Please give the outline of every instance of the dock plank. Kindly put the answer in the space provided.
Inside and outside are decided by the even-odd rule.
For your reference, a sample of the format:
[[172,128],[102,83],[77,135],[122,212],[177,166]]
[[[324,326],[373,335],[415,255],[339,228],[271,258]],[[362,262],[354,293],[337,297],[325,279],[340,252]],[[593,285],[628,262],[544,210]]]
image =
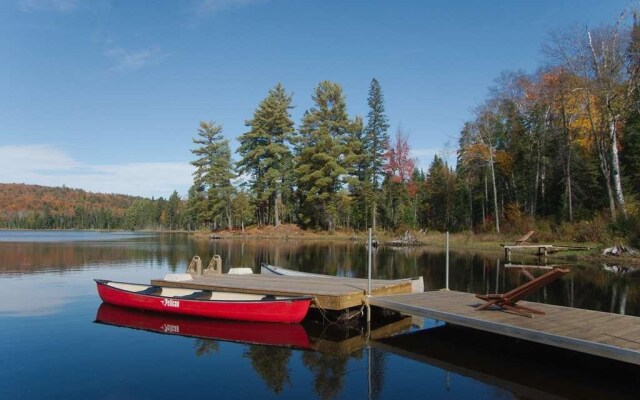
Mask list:
[[523,301],[520,304],[541,310],[547,314],[528,318],[497,310],[476,311],[474,306],[481,302],[473,294],[451,291],[433,291],[421,293],[380,296],[375,295],[369,298],[369,304],[414,315],[438,320],[453,324],[532,341],[640,365],[640,318],[636,317]]
[[[368,287],[367,279],[340,277],[333,279],[321,279],[310,277],[303,277],[268,275],[255,274],[245,275],[210,274],[202,276],[194,276],[192,280],[176,282],[159,279],[151,280],[151,284],[157,286],[166,286],[202,290],[209,290],[244,293],[256,293],[268,295],[311,295],[315,297],[319,306],[325,309],[334,310],[342,310],[363,305]],[[372,295],[389,295],[407,293],[411,293],[411,282],[406,280],[372,280]]]

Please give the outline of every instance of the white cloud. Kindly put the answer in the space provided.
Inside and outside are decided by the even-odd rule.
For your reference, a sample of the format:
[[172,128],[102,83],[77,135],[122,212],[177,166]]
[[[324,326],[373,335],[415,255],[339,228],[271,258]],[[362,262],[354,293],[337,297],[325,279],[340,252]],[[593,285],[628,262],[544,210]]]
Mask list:
[[18,0],[18,7],[21,11],[28,12],[46,11],[65,12],[69,12],[77,8],[79,1],[77,0]]
[[114,47],[105,51],[105,55],[113,61],[115,69],[119,71],[126,71],[137,70],[149,65],[156,65],[161,63],[170,55],[162,51],[157,47],[150,47],[139,50],[129,50],[119,47]]
[[214,14],[221,11],[234,8],[238,8],[252,5],[265,2],[267,0],[200,0],[197,7],[198,11],[202,14]]
[[187,163],[172,162],[111,164],[103,165],[88,164],[75,160],[62,150],[52,145],[23,145],[21,146],[0,146],[0,182],[35,184],[47,186],[63,186],[82,189],[93,192],[127,194],[148,197],[168,197],[175,189],[183,196],[192,182],[193,167]]

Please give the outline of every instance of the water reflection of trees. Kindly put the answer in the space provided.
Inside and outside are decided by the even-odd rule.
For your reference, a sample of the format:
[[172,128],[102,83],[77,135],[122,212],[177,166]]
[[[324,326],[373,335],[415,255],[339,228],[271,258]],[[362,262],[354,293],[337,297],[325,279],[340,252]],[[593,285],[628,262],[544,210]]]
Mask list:
[[314,388],[319,397],[323,399],[329,399],[337,397],[341,391],[344,383],[345,374],[349,357],[347,356],[334,356],[317,352],[305,352],[302,356],[303,363],[314,375]]
[[90,268],[97,266],[129,264],[161,265],[166,264],[170,270],[175,271],[185,269],[192,255],[206,252],[206,244],[191,240],[189,235],[183,234],[158,234],[117,240],[30,242],[0,242],[0,252],[3,256],[0,260],[0,273],[25,274],[41,272],[60,271]]
[[[316,351],[302,351],[301,356],[303,365],[313,374],[314,390],[321,399],[331,399],[339,397],[344,387],[345,379],[348,374],[348,362],[353,359],[364,362],[365,351],[369,352],[368,366],[370,375],[370,390],[371,398],[376,399],[382,393],[385,369],[385,352],[374,348],[367,349],[360,349],[348,354],[333,354]],[[249,345],[242,357],[251,361],[252,368],[270,390],[277,395],[281,395],[286,386],[291,386],[291,371],[290,364],[292,360],[293,351],[289,348],[259,345]],[[196,344],[196,352],[198,356],[219,352],[219,342],[212,340],[197,339]]]
[[220,345],[218,341],[209,339],[196,339],[194,344],[196,356],[201,357],[201,356],[210,355],[214,353],[218,353],[220,350]]
[[[58,271],[99,266],[131,264],[152,266],[163,265],[170,271],[183,272],[193,255],[199,255],[206,265],[215,253],[222,256],[224,271],[233,266],[252,267],[257,273],[261,262],[309,272],[365,278],[367,274],[367,249],[363,242],[259,239],[226,239],[218,240],[198,239],[186,234],[160,234],[116,240],[73,242],[25,242],[0,243],[0,273],[27,274],[37,272]],[[595,264],[571,266],[572,273],[533,295],[530,300],[603,311],[640,315],[640,272],[621,269],[624,273]],[[450,289],[467,292],[492,293],[505,291],[525,282],[528,276],[515,269],[506,269],[496,254],[469,252],[450,252]],[[373,278],[394,279],[423,275],[426,290],[442,289],[445,285],[445,252],[431,247],[407,248],[392,248],[384,246],[373,252]],[[532,275],[544,272],[531,270]],[[532,261],[522,256],[524,262]]]
[[268,388],[272,390],[275,394],[281,394],[286,384],[290,384],[290,372],[289,363],[292,353],[291,349],[254,345],[250,345],[248,349],[243,356],[251,360],[251,363],[254,370],[263,380],[266,384]]

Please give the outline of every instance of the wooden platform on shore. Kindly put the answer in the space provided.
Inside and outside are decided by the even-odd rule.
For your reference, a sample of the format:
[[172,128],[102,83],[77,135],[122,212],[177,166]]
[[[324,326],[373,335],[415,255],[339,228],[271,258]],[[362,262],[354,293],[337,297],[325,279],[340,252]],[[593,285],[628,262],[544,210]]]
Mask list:
[[[332,279],[319,279],[306,277],[281,276],[256,274],[246,275],[211,274],[203,276],[194,276],[192,280],[178,282],[156,279],[151,281],[151,285],[177,287],[202,290],[210,290],[231,292],[279,295],[313,295],[321,308],[331,310],[342,310],[363,305],[368,285],[367,279],[340,277]],[[372,294],[377,296],[384,295],[411,293],[411,282],[407,280],[372,280]]]
[[591,250],[589,247],[579,246],[562,246],[546,244],[518,244],[510,245],[500,244],[504,248],[505,258],[506,263],[511,261],[511,254],[512,250],[533,249],[537,249],[537,253],[534,254],[540,257],[546,257],[550,254],[555,253],[562,251],[572,251],[570,250],[579,251]]
[[531,306],[547,314],[529,318],[497,310],[476,311],[474,306],[482,302],[472,294],[452,291],[432,291],[428,292],[402,295],[380,296],[372,296],[368,302],[373,305],[466,327],[545,344],[640,365],[640,318],[630,316],[523,301],[518,303],[527,306]]

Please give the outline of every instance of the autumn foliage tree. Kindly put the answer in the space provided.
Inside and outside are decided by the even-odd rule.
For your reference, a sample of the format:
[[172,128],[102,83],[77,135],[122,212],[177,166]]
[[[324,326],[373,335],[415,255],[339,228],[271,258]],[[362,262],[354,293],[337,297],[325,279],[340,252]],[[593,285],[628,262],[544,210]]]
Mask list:
[[412,179],[415,168],[415,161],[411,156],[411,151],[408,141],[408,137],[400,127],[396,133],[395,138],[389,149],[385,155],[386,161],[383,169],[386,175],[383,185],[383,191],[385,199],[384,205],[386,224],[396,228],[400,222],[414,225],[411,210],[415,207],[411,204],[411,200],[415,201],[415,184]]

